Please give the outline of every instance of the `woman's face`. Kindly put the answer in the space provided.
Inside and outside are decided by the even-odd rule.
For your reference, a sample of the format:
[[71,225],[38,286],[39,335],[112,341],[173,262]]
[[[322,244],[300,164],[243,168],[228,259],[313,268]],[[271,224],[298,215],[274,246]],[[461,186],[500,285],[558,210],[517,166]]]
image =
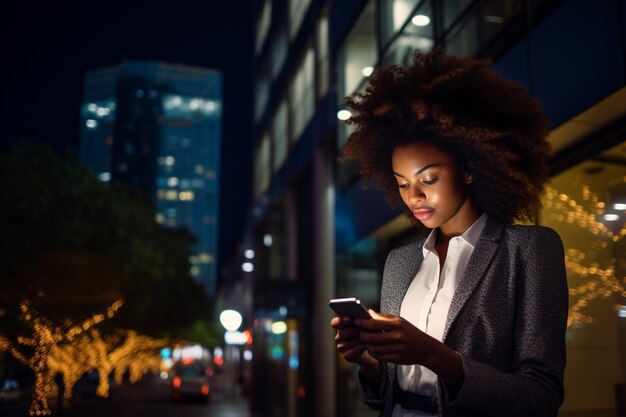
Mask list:
[[453,157],[434,146],[426,144],[410,144],[396,147],[392,155],[392,169],[398,184],[400,195],[403,201],[413,214],[425,227],[432,228],[439,227],[443,233],[462,234],[475,220],[479,214],[471,201],[469,184],[472,180],[471,176],[458,170],[454,163]]

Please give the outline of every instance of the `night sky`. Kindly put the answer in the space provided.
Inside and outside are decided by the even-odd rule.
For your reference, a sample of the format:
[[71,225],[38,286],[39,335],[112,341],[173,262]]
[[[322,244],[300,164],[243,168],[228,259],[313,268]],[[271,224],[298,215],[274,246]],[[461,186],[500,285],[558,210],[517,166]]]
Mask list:
[[0,4],[0,107],[1,151],[6,152],[17,139],[48,143],[60,156],[78,148],[83,77],[86,70],[116,65],[124,60],[152,60],[218,69],[223,73],[223,113],[222,204],[223,224],[222,248],[228,247],[241,226],[250,197],[250,153],[240,151],[250,147],[252,108],[253,18],[253,1],[239,2],[225,0],[87,1],[73,2],[42,0],[7,0]]

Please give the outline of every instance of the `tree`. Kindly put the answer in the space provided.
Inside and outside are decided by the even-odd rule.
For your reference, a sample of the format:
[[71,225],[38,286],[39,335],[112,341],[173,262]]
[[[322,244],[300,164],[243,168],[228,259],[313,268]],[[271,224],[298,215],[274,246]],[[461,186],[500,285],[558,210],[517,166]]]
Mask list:
[[208,301],[203,289],[189,277],[189,247],[194,241],[189,231],[168,229],[155,222],[155,211],[146,196],[118,185],[99,182],[90,171],[73,160],[58,158],[47,146],[20,144],[9,155],[0,155],[0,203],[5,217],[0,224],[0,266],[3,278],[0,282],[0,325],[13,341],[19,332],[19,304],[26,300],[43,315],[56,322],[66,320],[78,321],[120,298],[124,299],[125,306],[118,316],[107,325],[121,327],[160,337],[175,333],[208,314]]

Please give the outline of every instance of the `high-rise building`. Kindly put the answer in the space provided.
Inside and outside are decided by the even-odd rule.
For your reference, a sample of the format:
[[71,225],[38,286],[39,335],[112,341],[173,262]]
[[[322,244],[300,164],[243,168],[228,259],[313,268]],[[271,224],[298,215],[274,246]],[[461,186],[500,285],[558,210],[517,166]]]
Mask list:
[[190,260],[192,277],[204,286],[211,297],[215,291],[216,272],[222,101],[221,94],[222,80],[221,73],[214,70],[155,62],[129,61],[118,66],[90,71],[86,74],[82,115],[80,159],[93,170],[101,181],[115,181],[138,188],[153,198],[157,212],[156,221],[168,227],[185,227],[197,237]]

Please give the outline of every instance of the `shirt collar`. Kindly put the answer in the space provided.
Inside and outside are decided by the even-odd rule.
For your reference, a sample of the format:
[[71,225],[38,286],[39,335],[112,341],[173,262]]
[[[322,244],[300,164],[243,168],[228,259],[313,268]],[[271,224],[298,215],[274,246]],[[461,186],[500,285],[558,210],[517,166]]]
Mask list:
[[[475,247],[487,221],[488,216],[486,212],[483,212],[467,230],[461,235],[459,237],[468,243],[473,248]],[[423,255],[426,256],[427,252],[434,252],[435,250],[436,237],[438,232],[438,228],[431,230],[425,242],[423,248]]]

